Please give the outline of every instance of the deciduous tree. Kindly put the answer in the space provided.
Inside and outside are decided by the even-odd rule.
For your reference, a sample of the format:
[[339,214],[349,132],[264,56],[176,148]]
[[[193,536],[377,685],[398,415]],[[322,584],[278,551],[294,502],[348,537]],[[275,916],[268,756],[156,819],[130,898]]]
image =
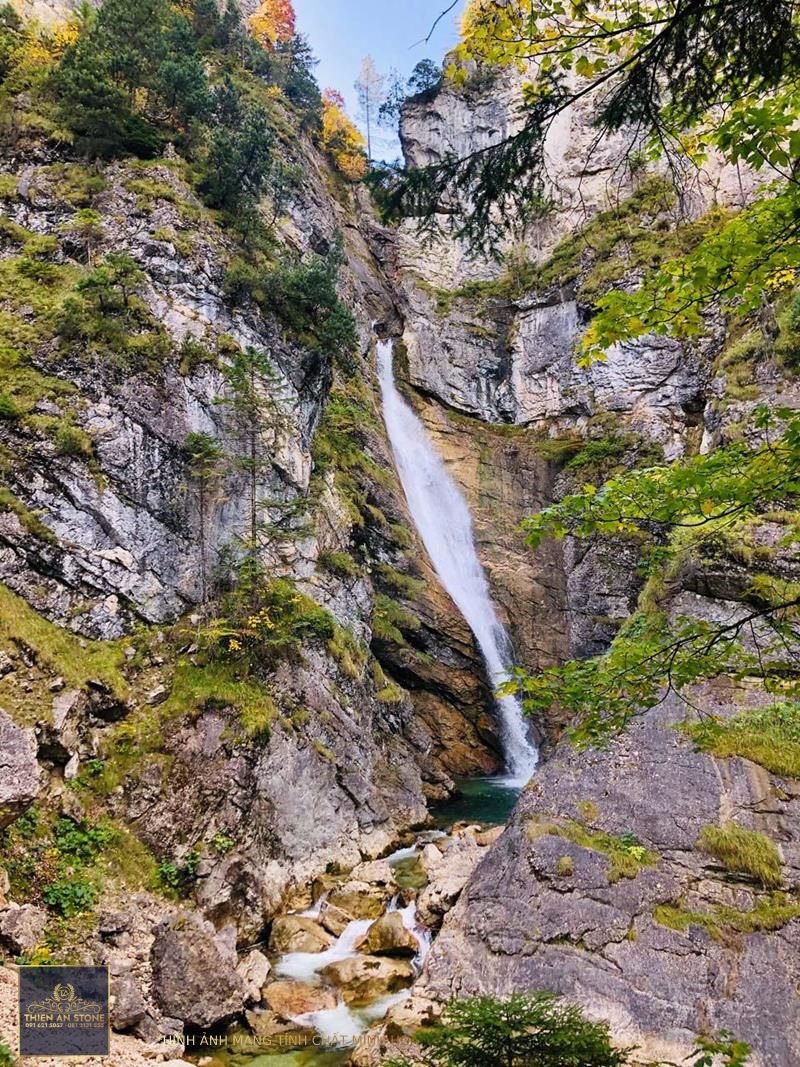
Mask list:
[[279,41],[288,42],[295,36],[295,12],[290,0],[262,0],[261,4],[250,18],[251,28],[257,40],[267,49],[273,49]]
[[322,95],[323,106],[321,144],[324,150],[330,154],[342,174],[352,181],[360,181],[366,173],[368,166],[365,151],[365,139],[346,114],[344,98],[337,90],[325,89]]

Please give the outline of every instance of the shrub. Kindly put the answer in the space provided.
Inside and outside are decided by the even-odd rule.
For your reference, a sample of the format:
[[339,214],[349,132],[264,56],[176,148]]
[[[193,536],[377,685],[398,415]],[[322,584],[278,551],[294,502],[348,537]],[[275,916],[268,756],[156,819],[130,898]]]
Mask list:
[[573,874],[575,867],[573,858],[567,855],[564,855],[559,858],[557,865],[557,873],[561,876],[565,877]]
[[285,657],[299,654],[304,644],[314,640],[329,641],[335,636],[336,624],[331,614],[295,588],[294,584],[286,579],[278,579],[267,584],[251,583],[247,580],[227,600],[228,618],[214,621],[203,633],[202,637],[214,654],[235,660],[247,660],[254,665],[271,664]]
[[[629,1050],[613,1048],[607,1024],[590,1022],[579,1008],[545,992],[516,993],[504,1001],[486,996],[450,1001],[446,1006],[439,1024],[431,1028],[418,1030],[415,1039],[422,1047],[419,1062],[429,1067],[532,1067],[538,1065],[578,1064],[582,1067],[621,1067],[629,1062]],[[412,1060],[404,1058],[388,1062],[388,1067],[412,1067]]]
[[233,838],[220,830],[214,836],[211,843],[215,851],[220,855],[225,855],[233,849],[235,842]]
[[335,359],[347,374],[355,370],[354,357],[358,340],[355,318],[339,298],[336,287],[339,267],[342,258],[341,241],[337,240],[327,256],[313,255],[306,260],[293,264],[281,264],[264,276],[262,285],[264,310],[274,312],[301,343],[313,350],[319,350]]
[[532,818],[528,821],[526,832],[529,840],[551,835],[560,837],[581,847],[605,854],[609,859],[608,880],[611,885],[623,878],[632,879],[636,877],[643,866],[654,866],[659,858],[657,854],[648,850],[630,831],[617,836],[604,831],[591,829],[572,819],[568,820],[547,822]]
[[5,392],[0,392],[0,419],[4,419],[11,420],[19,418],[22,413],[22,410],[12,395]]
[[341,578],[355,578],[359,572],[357,565],[351,556],[345,552],[331,551],[320,554],[318,562],[320,567]]
[[403,631],[412,632],[420,629],[420,621],[417,616],[389,597],[381,594],[375,597],[372,624],[373,636],[381,640],[401,645],[407,644]]
[[781,860],[776,845],[762,833],[746,830],[731,822],[722,827],[708,826],[703,829],[697,843],[697,847],[717,859],[729,871],[735,874],[743,874],[751,876],[767,888],[776,888],[782,884]]
[[55,435],[55,442],[56,450],[59,455],[74,457],[74,456],[91,457],[93,449],[92,440],[87,433],[70,422],[64,421],[58,428]]
[[85,864],[91,863],[102,850],[117,839],[118,833],[112,827],[102,824],[92,826],[84,822],[77,822],[62,816],[55,823],[53,832],[57,849],[62,856],[67,856]]

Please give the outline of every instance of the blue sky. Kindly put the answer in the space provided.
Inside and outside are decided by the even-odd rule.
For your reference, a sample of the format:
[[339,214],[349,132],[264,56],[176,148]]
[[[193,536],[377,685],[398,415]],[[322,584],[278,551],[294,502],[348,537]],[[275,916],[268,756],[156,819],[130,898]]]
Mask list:
[[[298,29],[307,35],[320,62],[316,72],[320,86],[337,88],[344,94],[351,116],[357,119],[357,106],[353,87],[364,55],[371,54],[379,71],[383,73],[395,66],[405,78],[422,58],[429,58],[439,62],[457,39],[457,17],[464,5],[460,2],[439,24],[428,44],[418,44],[428,33],[435,19],[449,4],[449,0],[294,0]],[[381,131],[385,141],[380,154],[392,159],[400,149],[385,131]]]

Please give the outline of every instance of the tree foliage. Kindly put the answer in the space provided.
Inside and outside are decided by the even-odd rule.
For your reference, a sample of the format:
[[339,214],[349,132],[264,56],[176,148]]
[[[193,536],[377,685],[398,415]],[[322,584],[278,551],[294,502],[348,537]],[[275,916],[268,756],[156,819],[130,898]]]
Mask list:
[[[131,154],[146,158],[157,156],[170,141],[191,161],[214,173],[222,160],[232,158],[219,182],[209,173],[209,193],[216,206],[240,210],[242,202],[258,196],[258,157],[263,155],[252,134],[259,124],[263,141],[271,142],[265,103],[278,98],[297,111],[300,123],[312,129],[321,122],[322,101],[313,73],[315,61],[306,40],[294,33],[293,11],[287,0],[270,0],[260,13],[273,26],[263,45],[247,31],[235,0],[228,0],[221,10],[215,0],[191,0],[180,6],[168,0],[108,0],[96,11],[87,4],[78,8],[67,23],[51,31],[20,20],[11,9],[0,9],[0,119],[15,128],[22,125],[60,140],[73,139],[80,150],[92,158]],[[243,194],[237,197],[229,186],[243,170]],[[237,107],[220,106],[221,92],[239,98]]]
[[322,95],[323,104],[322,127],[320,142],[322,147],[331,157],[342,174],[351,181],[360,181],[367,172],[368,163],[365,151],[365,139],[346,114],[344,98],[337,90],[325,89]]
[[545,992],[527,994],[517,993],[504,1000],[487,997],[477,997],[450,1001],[446,1006],[439,1025],[418,1031],[416,1037],[421,1049],[413,1061],[406,1059],[390,1061],[388,1067],[413,1067],[416,1063],[429,1067],[577,1067],[621,1067],[629,1062],[629,1051],[613,1047],[607,1025],[588,1021],[580,1009]]
[[367,55],[363,58],[360,72],[354,86],[356,91],[362,120],[366,128],[368,164],[372,161],[372,132],[373,126],[378,120],[380,110],[386,98],[386,78],[379,73],[371,56]]
[[441,86],[443,78],[441,66],[429,59],[423,59],[416,64],[405,84],[397,71],[390,72],[389,83],[384,100],[379,109],[378,120],[383,125],[394,125],[399,119],[403,105],[408,100],[434,92]]
[[[572,661],[531,676],[520,670],[507,688],[518,691],[529,714],[545,713],[555,703],[576,717],[571,736],[580,743],[601,743],[637,714],[660,703],[670,691],[679,692],[698,680],[721,673],[762,676],[768,688],[782,694],[794,692],[800,637],[800,585],[755,573],[735,612],[720,621],[669,617],[656,607],[640,610],[623,627],[606,655],[593,659]],[[704,543],[734,530],[744,520],[800,494],[800,414],[792,410],[759,408],[755,413],[751,444],[739,443],[667,466],[625,472],[597,489],[590,485],[525,521],[528,543],[536,549],[546,537],[591,539],[598,536],[633,537],[643,550],[645,573],[656,583],[677,566],[688,551],[697,553]],[[796,540],[796,532],[788,531],[788,544]]]
[[250,17],[250,26],[257,40],[266,48],[273,49],[278,42],[289,42],[295,35],[295,12],[290,0],[263,0],[258,8]]

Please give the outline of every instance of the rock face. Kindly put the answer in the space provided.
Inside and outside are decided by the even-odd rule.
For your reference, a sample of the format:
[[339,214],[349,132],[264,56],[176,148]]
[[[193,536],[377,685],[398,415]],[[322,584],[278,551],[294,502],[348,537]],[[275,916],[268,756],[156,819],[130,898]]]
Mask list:
[[[90,367],[54,342],[46,362],[92,455],[64,454],[34,427],[65,415],[45,398],[27,420],[0,420],[0,446],[15,458],[3,483],[15,505],[0,507],[0,580],[35,611],[81,641],[118,639],[126,650],[118,694],[69,680],[51,691],[46,658],[11,641],[0,649],[15,669],[0,668],[0,704],[11,689],[21,713],[9,703],[13,726],[0,719],[6,764],[0,764],[0,825],[36,796],[27,722],[35,722],[39,759],[72,781],[114,745],[116,723],[147,724],[148,741],[103,802],[110,816],[127,824],[161,861],[181,860],[198,844],[203,855],[193,887],[194,898],[217,926],[233,920],[242,936],[255,941],[294,884],[304,884],[333,862],[347,867],[384,852],[399,832],[425,819],[427,801],[448,795],[452,774],[493,773],[500,765],[491,694],[471,635],[423,557],[393,470],[368,361],[355,356],[360,397],[358,492],[331,460],[325,472],[318,453],[326,413],[342,404],[346,383],[327,355],[309,350],[252,301],[231,302],[225,276],[237,253],[236,240],[219,226],[170,158],[148,164],[146,185],[157,193],[142,195],[140,167],[121,161],[99,166],[92,206],[102,218],[105,236],[96,249],[98,262],[108,251],[127,252],[143,270],[142,310],[166,329],[163,360],[134,362],[122,372],[111,360]],[[264,462],[257,484],[259,516],[274,533],[265,538],[261,563],[269,579],[283,578],[331,614],[338,641],[305,641],[301,660],[265,665],[259,729],[248,730],[233,695],[202,675],[209,665],[193,637],[171,641],[179,618],[195,629],[215,613],[199,600],[220,591],[213,576],[237,546],[247,522],[248,490],[240,461],[241,435],[232,418],[225,362],[236,348],[270,352],[281,410],[264,430]],[[339,291],[357,318],[360,352],[368,355],[374,320],[395,323],[394,295],[375,254],[392,254],[360,190],[332,199],[327,184],[328,164],[308,138],[299,135],[285,146],[287,164],[302,175],[275,235],[287,258],[328,250],[338,230],[346,236]],[[62,194],[58,175],[79,165],[68,154],[30,163],[8,151],[1,168],[18,186],[2,207],[18,226],[58,241],[57,267],[78,274],[83,267],[64,235],[77,210]],[[189,434],[205,434],[231,460],[201,504],[184,445]],[[401,639],[376,633],[378,597],[400,604],[410,622]],[[135,630],[146,636],[147,652],[125,644]],[[193,676],[187,693],[175,678],[182,666]],[[18,309],[27,325],[36,313],[28,306]],[[3,239],[3,258],[20,251]],[[47,696],[30,693],[30,674]],[[344,572],[329,562],[345,558]]]
[[[800,854],[797,783],[776,779],[758,766],[739,759],[720,761],[694,751],[690,740],[674,729],[687,710],[676,701],[650,712],[606,751],[578,754],[564,746],[545,764],[519,802],[508,829],[478,867],[456,907],[446,917],[417,993],[441,998],[482,992],[502,995],[525,989],[548,989],[571,996],[612,1023],[615,1034],[642,1047],[648,1060],[684,1056],[698,1031],[728,1029],[753,1046],[759,1065],[792,1063],[800,1054],[797,1036],[800,923],[792,911],[745,934],[747,912],[770,906],[772,894],[746,875],[729,871],[697,845],[703,828],[732,822],[768,836],[780,849],[785,887],[798,885]],[[694,693],[694,702],[706,712],[724,715],[764,696],[719,684]],[[617,869],[620,846],[645,859]],[[577,826],[594,845],[575,844]],[[769,972],[767,984],[757,976]]]
[[41,773],[36,757],[37,747],[33,731],[16,726],[6,713],[0,708],[0,829],[10,824],[35,800],[39,793]]
[[180,913],[173,917],[162,920],[155,934],[151,955],[155,999],[165,1015],[181,1020],[186,1026],[207,1029],[241,1011],[244,1004],[244,988],[242,980],[236,970],[236,957],[221,949],[213,926],[194,913]]

